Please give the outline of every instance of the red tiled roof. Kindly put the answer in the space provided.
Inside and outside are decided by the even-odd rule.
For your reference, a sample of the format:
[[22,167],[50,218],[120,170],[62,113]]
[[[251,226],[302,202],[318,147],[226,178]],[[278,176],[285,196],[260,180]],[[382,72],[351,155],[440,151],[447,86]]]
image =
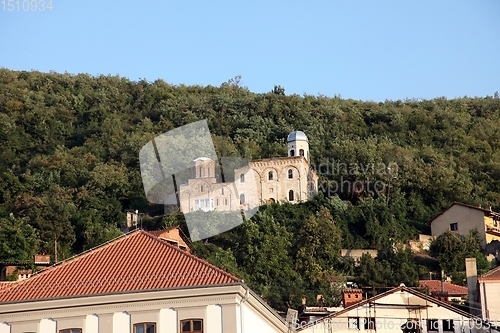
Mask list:
[[0,290],[2,290],[7,288],[13,286],[15,282],[18,282],[16,281],[0,281]]
[[[447,294],[451,296],[467,295],[468,293],[468,288],[463,286],[458,285],[448,282],[444,282],[444,291],[449,293]],[[420,280],[419,283],[422,287],[427,288],[428,288],[430,292],[437,291],[441,291],[442,289],[441,281],[439,280]]]
[[240,279],[181,249],[142,230],[135,230],[101,246],[57,264],[25,280],[17,282],[15,286],[0,291],[0,302],[22,301],[114,293],[158,289],[230,284],[241,283]]
[[497,267],[493,269],[481,276],[478,280],[481,281],[500,281],[500,266]]

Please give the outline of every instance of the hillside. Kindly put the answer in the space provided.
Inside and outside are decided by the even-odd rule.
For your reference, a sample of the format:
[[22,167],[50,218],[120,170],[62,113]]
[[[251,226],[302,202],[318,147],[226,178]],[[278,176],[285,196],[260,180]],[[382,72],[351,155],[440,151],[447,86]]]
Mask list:
[[[392,241],[403,242],[426,230],[425,221],[454,201],[492,206],[494,210],[500,210],[500,101],[499,97],[392,101],[381,103],[346,100],[338,97],[286,95],[279,85],[266,94],[255,94],[231,81],[218,87],[172,86],[160,80],[153,82],[133,82],[121,77],[11,71],[0,69],[0,228],[0,260],[28,260],[34,252],[44,251],[53,255],[56,244],[59,261],[119,235],[127,210],[138,210],[152,217],[144,222],[147,229],[183,223],[181,214],[152,218],[162,214],[163,208],[147,203],[142,185],[138,157],[139,149],[154,137],[174,128],[206,118],[219,156],[239,156],[252,159],[286,155],[285,137],[294,130],[302,130],[309,136],[311,160],[321,174],[320,187],[330,190],[310,202],[298,205],[278,204],[263,207],[256,217],[232,231],[210,240],[208,245],[194,244],[199,254],[239,275],[278,308],[300,304],[301,295],[328,294],[326,279],[355,270],[338,261],[339,248],[365,248],[388,249]],[[408,252],[393,253],[389,251],[384,259],[367,263],[374,266],[365,283],[415,283],[418,275],[432,268],[414,262]],[[352,185],[357,181],[378,181],[391,186],[389,190],[355,192],[333,186],[339,184]],[[379,282],[373,276],[377,269]]]

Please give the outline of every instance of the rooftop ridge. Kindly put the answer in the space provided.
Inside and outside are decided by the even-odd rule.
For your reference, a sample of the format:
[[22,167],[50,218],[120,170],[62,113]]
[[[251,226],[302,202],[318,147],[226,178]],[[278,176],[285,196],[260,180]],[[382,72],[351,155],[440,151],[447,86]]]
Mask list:
[[233,282],[241,282],[243,281],[239,278],[229,273],[218,267],[203,259],[198,257],[195,255],[190,253],[183,250],[178,247],[171,244],[167,241],[158,237],[157,237],[146,231],[142,230],[141,231],[141,232],[158,242],[160,242],[165,245],[182,254],[183,255],[195,260],[222,274],[227,276],[227,277],[236,281]]

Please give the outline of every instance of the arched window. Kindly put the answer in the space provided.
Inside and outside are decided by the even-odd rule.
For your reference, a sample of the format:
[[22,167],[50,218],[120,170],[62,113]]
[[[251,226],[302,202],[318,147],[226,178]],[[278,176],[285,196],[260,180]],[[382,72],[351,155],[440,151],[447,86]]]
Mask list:
[[210,171],[210,167],[208,167],[207,170],[207,176],[210,177],[211,172]]
[[304,149],[300,149],[299,151],[299,155],[301,156],[305,156],[304,153]]
[[224,188],[221,188],[221,194],[224,195]]
[[245,181],[245,176],[242,172],[242,174],[240,174],[240,183],[244,183]]
[[273,180],[273,171],[269,171],[268,174],[268,180]]
[[202,177],[202,167],[199,167],[199,177]]
[[290,190],[288,196],[289,201],[294,201],[294,191],[292,190]]
[[202,185],[200,187],[200,192],[204,192],[204,187],[206,186]]
[[244,204],[246,202],[245,199],[245,194],[241,193],[243,194],[240,194],[240,204]]
[[293,171],[294,170],[290,169],[288,171],[288,179],[293,179]]
[[295,156],[295,152],[292,148],[292,150],[290,150],[290,156]]
[[226,198],[224,202],[226,207],[228,204],[228,199]]

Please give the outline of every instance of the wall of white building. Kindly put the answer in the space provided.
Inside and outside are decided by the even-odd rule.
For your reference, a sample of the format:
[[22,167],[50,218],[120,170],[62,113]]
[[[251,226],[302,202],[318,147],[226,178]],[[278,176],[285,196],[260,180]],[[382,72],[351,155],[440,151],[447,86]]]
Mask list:
[[[421,322],[424,333],[474,333],[487,332],[479,323],[444,307],[436,305],[416,296],[406,292],[395,292],[395,293],[377,300],[375,305],[365,304],[333,318],[329,321],[321,321],[315,325],[302,330],[301,333],[356,333],[402,333],[401,326],[410,318],[415,318]],[[375,324],[374,329],[365,328],[364,323],[369,321],[369,318],[375,318]],[[427,319],[437,319],[436,325],[434,329],[427,327]],[[415,307],[410,311],[411,306],[405,306],[410,304],[423,306],[420,310]],[[451,330],[445,329],[447,323],[450,323]],[[359,326],[354,325],[355,322],[359,322]]]

